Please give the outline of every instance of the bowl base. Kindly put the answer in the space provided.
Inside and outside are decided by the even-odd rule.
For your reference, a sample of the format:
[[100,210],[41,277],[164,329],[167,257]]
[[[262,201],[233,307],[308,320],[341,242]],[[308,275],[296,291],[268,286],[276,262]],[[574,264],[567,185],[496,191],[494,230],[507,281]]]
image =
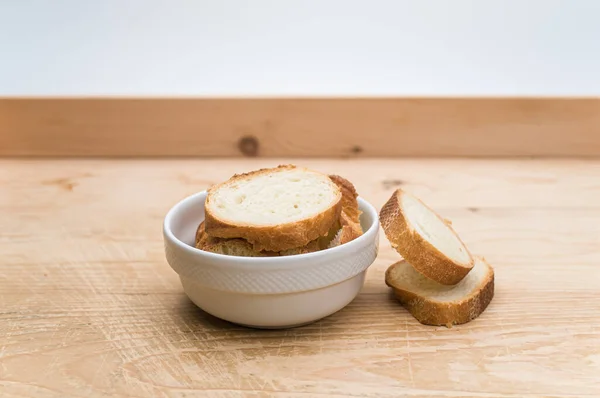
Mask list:
[[316,322],[341,310],[353,301],[363,286],[365,275],[364,271],[347,280],[321,289],[284,294],[258,295],[242,293],[217,291],[195,283],[188,279],[180,278],[186,294],[195,305],[212,316],[234,324],[255,329],[282,329],[293,328]]

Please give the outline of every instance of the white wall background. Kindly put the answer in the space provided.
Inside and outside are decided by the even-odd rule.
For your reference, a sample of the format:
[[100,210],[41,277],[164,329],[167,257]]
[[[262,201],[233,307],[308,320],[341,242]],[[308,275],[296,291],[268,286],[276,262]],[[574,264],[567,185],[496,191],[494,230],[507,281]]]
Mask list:
[[162,0],[0,0],[0,95],[119,95],[250,96],[363,95],[563,95],[600,96],[600,0],[366,0],[362,1],[342,0],[224,0],[172,1]]

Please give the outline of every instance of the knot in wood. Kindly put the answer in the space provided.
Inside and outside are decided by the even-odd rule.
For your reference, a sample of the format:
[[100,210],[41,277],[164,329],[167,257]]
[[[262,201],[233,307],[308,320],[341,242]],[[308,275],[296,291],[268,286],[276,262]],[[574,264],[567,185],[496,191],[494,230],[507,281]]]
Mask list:
[[259,142],[257,138],[251,135],[248,135],[241,137],[238,143],[238,147],[242,154],[246,156],[255,156],[258,154],[259,146]]

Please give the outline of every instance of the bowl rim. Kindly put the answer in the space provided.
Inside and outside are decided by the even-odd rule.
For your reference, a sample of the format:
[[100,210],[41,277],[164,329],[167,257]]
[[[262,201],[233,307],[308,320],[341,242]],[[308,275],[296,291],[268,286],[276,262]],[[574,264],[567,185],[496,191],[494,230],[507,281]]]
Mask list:
[[266,267],[273,266],[296,266],[298,261],[310,260],[320,258],[322,259],[330,255],[339,254],[345,251],[353,248],[357,248],[370,241],[376,239],[379,228],[379,219],[378,214],[374,206],[366,200],[359,196],[357,198],[360,209],[365,213],[369,212],[373,221],[369,228],[360,236],[349,242],[342,245],[309,253],[297,254],[285,256],[265,257],[251,257],[235,256],[209,252],[199,249],[184,242],[175,236],[171,228],[172,221],[181,208],[190,203],[200,200],[203,196],[207,195],[207,189],[188,196],[184,198],[171,207],[164,218],[163,223],[163,233],[166,239],[173,243],[179,249],[196,256],[203,256],[215,262],[222,263],[223,266],[248,265],[255,267],[262,265]]

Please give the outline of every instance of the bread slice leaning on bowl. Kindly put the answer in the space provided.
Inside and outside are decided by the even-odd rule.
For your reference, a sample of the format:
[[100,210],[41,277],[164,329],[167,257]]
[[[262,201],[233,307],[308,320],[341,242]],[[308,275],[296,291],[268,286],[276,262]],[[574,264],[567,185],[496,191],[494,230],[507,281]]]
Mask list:
[[342,193],[338,186],[325,174],[292,165],[283,165],[276,168],[263,169],[244,174],[236,175],[224,182],[210,188],[205,202],[205,230],[209,236],[217,238],[242,238],[250,243],[255,251],[273,251],[277,252],[304,246],[315,240],[328,234],[340,216],[342,205]]
[[469,251],[453,229],[451,223],[441,217],[416,197],[398,188],[382,208],[379,215],[381,225],[387,238],[399,254],[419,272],[438,283],[446,285],[453,285],[461,281],[473,267],[474,261]]
[[360,222],[361,211],[360,211],[357,199],[358,195],[354,186],[349,180],[337,175],[329,175],[330,179],[338,186],[342,193],[342,207],[339,222],[340,229],[333,241],[334,246],[346,243],[362,235],[363,231]]
[[475,257],[473,269],[458,284],[451,286],[439,284],[416,271],[410,264],[405,261],[397,262],[388,268],[385,275],[385,283],[392,288],[396,297],[405,308],[422,324],[439,326],[443,325],[448,326],[466,323],[478,317],[488,306],[494,296],[494,272],[492,268],[483,258]]

